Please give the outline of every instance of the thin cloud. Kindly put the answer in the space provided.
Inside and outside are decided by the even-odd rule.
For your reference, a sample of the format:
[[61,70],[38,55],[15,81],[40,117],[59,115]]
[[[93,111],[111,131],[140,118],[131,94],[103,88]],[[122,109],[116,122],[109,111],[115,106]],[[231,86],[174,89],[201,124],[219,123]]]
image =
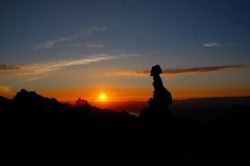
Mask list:
[[221,46],[221,44],[214,42],[206,42],[208,43],[203,43],[203,46],[208,48],[219,47]]
[[36,45],[33,47],[32,48],[33,50],[37,50],[50,48],[57,44],[58,43],[64,42],[67,41],[74,40],[78,38],[77,36],[73,36],[69,37],[64,37],[53,40],[47,41],[43,43]]
[[74,34],[70,36],[57,38],[57,39],[47,41],[36,45],[31,48],[34,50],[47,49],[53,47],[59,43],[61,43],[69,41],[75,40],[81,37],[87,36],[93,33],[98,32],[102,32],[106,30],[107,28],[103,26],[93,26],[95,27],[91,27],[87,29],[85,29],[76,34]]
[[16,66],[4,65],[0,65],[0,71],[13,71],[20,70],[24,67],[20,66]]
[[86,47],[89,48],[94,48],[92,49],[100,48],[104,48],[104,46],[100,44],[87,44]]
[[[87,64],[99,62],[104,61],[115,59],[122,57],[122,56],[107,55],[103,54],[99,54],[97,55],[87,56],[79,59],[63,60],[49,62],[43,63],[32,64],[28,65],[16,66],[16,68],[20,69],[13,73],[9,73],[4,75],[4,73],[0,73],[0,79],[2,75],[2,78],[26,78],[29,80],[35,80],[46,76],[50,74],[49,73],[60,70],[67,67],[79,65],[87,65]],[[6,71],[8,70],[3,70]]]
[[[185,74],[196,74],[212,72],[229,69],[240,69],[244,67],[245,66],[239,65],[230,65],[226,66],[220,66],[202,67],[191,68],[181,69],[166,69],[161,72],[163,72],[162,74],[172,75]],[[126,71],[121,71],[113,73],[116,75],[133,76],[149,76],[150,72],[149,70],[128,70]]]

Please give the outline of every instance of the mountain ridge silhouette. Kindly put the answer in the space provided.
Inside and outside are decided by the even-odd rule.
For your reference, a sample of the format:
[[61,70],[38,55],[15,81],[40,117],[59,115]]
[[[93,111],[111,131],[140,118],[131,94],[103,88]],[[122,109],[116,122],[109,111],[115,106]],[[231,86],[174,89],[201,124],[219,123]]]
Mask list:
[[88,162],[94,163],[100,161],[108,163],[134,162],[136,160],[141,163],[145,163],[152,162],[156,164],[163,163],[168,164],[172,162],[179,163],[213,163],[218,161],[229,164],[231,160],[238,161],[247,162],[249,153],[244,151],[250,149],[250,137],[247,131],[250,126],[250,107],[242,105],[234,105],[230,110],[227,115],[215,121],[203,124],[188,118],[178,118],[172,117],[163,122],[156,119],[152,120],[144,119],[131,115],[125,112],[115,112],[111,110],[104,110],[87,104],[79,106],[71,106],[60,102],[53,98],[43,97],[35,92],[24,90],[20,90],[11,100],[0,96],[0,129],[2,133],[0,140],[2,159],[10,163],[15,162],[13,158],[19,159],[18,163],[27,163],[35,165],[53,164],[70,165],[86,164]]

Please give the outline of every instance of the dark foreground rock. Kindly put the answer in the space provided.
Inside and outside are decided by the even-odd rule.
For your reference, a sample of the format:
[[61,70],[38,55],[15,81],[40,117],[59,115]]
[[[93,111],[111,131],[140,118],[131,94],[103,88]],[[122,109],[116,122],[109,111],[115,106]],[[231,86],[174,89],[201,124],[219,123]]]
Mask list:
[[194,163],[203,164],[220,162],[225,163],[233,161],[242,162],[248,162],[249,157],[250,139],[249,133],[250,121],[249,107],[239,105],[235,105],[227,115],[220,119],[206,124],[202,124],[188,119],[178,119],[172,118],[158,120],[157,117],[147,120],[130,115],[125,112],[113,112],[109,110],[102,110],[87,104],[77,107],[73,107],[59,102],[55,99],[50,99],[39,95],[34,92],[28,92],[22,89],[11,101],[10,99],[0,98],[0,127],[1,135],[0,139],[1,165],[6,165],[16,163],[21,164],[44,165],[82,165],[91,162],[92,164],[99,163],[106,163],[119,165],[124,163],[133,164],[139,163],[144,164],[152,163],[157,165],[160,163],[165,165],[173,162],[178,163]]

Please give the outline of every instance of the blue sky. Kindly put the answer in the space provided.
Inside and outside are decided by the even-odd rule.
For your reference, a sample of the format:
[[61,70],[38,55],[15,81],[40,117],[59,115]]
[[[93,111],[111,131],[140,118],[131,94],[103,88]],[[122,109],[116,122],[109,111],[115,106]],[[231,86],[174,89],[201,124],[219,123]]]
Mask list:
[[[246,78],[249,71],[250,59],[250,10],[249,12],[250,2],[246,0],[197,0],[183,1],[179,0],[171,1],[146,1],[118,1],[104,1],[57,0],[44,1],[35,0],[17,1],[11,0],[7,1],[1,0],[0,5],[0,63],[1,67],[0,74],[0,86],[3,93],[7,93],[6,88],[13,92],[23,87],[31,89],[44,91],[59,88],[80,87],[87,90],[87,85],[98,87],[102,86],[109,87],[113,86],[128,87],[132,86],[137,87],[150,85],[150,79],[143,76],[130,76],[132,70],[150,70],[152,65],[159,64],[165,69],[183,69],[213,67],[222,67],[215,71],[205,71],[205,78],[195,72],[188,76],[184,73],[171,78],[169,83],[175,91],[180,91],[185,85],[176,86],[183,82],[188,83],[192,76],[190,87],[192,82],[195,78],[201,87],[209,82],[218,86],[224,87],[231,81],[229,90],[232,91],[231,95],[235,94],[235,87],[242,83],[245,91],[249,88],[250,79]],[[84,73],[92,73],[86,76],[79,78]],[[234,68],[233,65],[240,65],[240,68]],[[126,76],[118,74],[127,72]],[[233,80],[226,80],[229,76]],[[224,66],[228,66],[225,70]]]

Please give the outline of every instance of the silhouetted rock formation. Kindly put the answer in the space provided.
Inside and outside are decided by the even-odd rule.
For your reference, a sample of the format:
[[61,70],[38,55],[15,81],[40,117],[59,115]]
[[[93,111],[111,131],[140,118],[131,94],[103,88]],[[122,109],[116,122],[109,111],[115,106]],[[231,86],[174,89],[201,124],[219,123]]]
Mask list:
[[170,113],[168,108],[172,103],[172,96],[170,92],[165,88],[162,82],[160,75],[162,72],[162,71],[159,65],[156,65],[152,67],[150,76],[152,76],[154,81],[153,84],[154,89],[153,98],[150,98],[148,104],[148,108],[145,108],[143,112],[141,113],[140,117],[147,119],[151,119],[160,120],[160,119],[165,120],[170,117]]
[[79,97],[76,102],[76,104],[75,102],[76,106],[80,107],[81,106],[89,105],[90,104],[86,101],[88,100],[85,100]]
[[46,111],[60,109],[64,106],[54,98],[50,98],[44,97],[40,95],[33,91],[29,92],[24,89],[23,89],[15,95],[12,101],[12,104],[13,110],[20,109],[22,108],[23,109],[27,111],[33,110],[40,111]]

